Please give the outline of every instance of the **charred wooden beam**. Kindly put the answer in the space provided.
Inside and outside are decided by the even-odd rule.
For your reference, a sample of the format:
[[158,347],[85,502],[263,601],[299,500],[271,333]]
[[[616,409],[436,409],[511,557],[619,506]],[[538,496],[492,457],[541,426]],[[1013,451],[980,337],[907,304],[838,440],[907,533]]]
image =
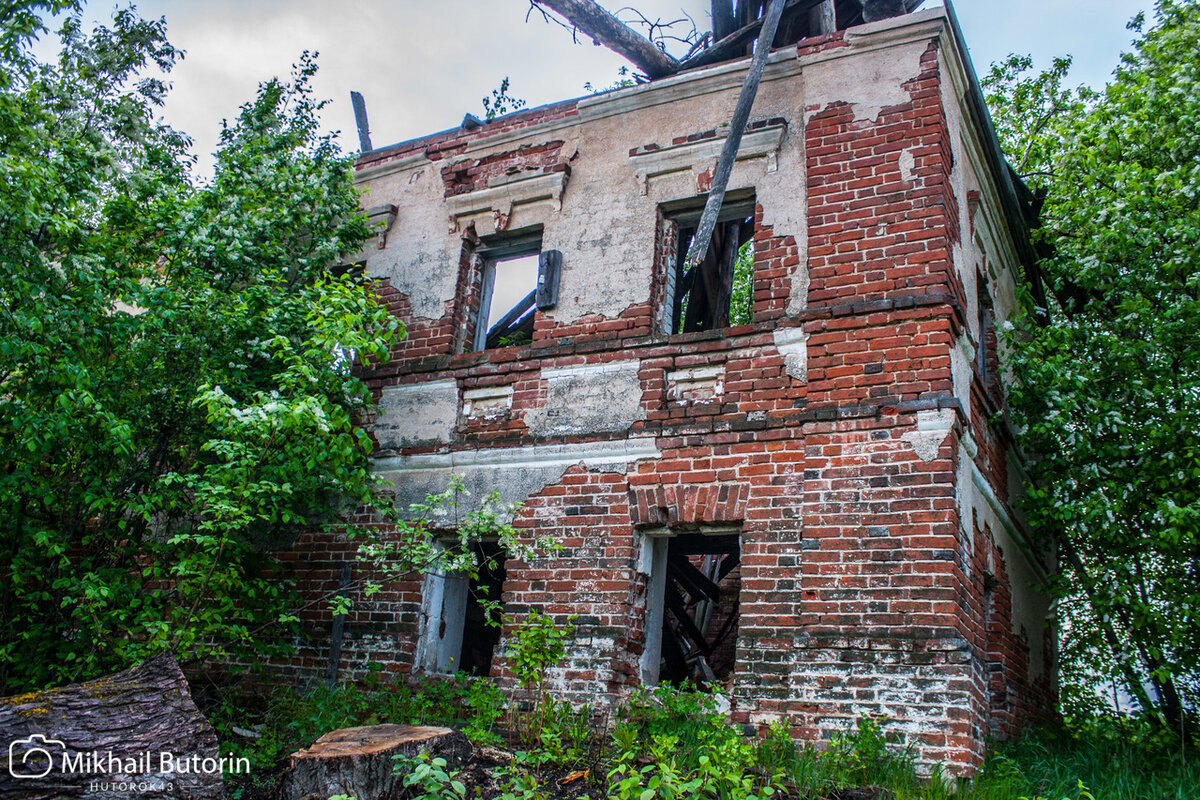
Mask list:
[[669,569],[668,576],[684,587],[691,597],[705,596],[715,601],[720,599],[720,587],[714,583],[702,572],[691,563],[685,555],[672,554],[669,558]]
[[719,554],[721,555],[732,554],[736,555],[739,551],[739,538],[737,534],[725,535],[708,535],[697,533],[684,533],[671,537],[671,551],[691,555]]
[[525,322],[524,318],[533,308],[535,304],[536,289],[531,292],[490,328],[486,340],[486,347],[490,348],[500,346],[499,342],[502,337],[511,334]]
[[679,62],[665,53],[647,39],[623,23],[612,14],[592,0],[534,0],[536,4],[553,10],[581,31],[629,60],[653,79],[667,76],[679,70]]
[[809,29],[811,35],[825,35],[833,33],[837,30],[836,15],[836,0],[822,0],[820,4],[812,8],[809,13]]
[[734,162],[757,92],[775,34],[785,6],[785,0],[772,0],[764,16],[754,56],[751,62],[730,126],[730,130],[716,168],[710,193],[688,256],[688,263],[694,265],[703,260],[711,242]]
[[[679,64],[678,71],[687,70],[743,56],[744,47],[759,35],[766,18],[754,19],[723,38],[715,42],[712,46]],[[823,0],[787,0],[784,10],[785,14],[800,13],[819,5]]]
[[733,603],[733,607],[729,615],[720,629],[712,641],[710,646],[712,651],[716,651],[731,633],[736,634],[740,620],[740,605],[739,601],[735,599]]
[[665,594],[665,605],[680,626],[680,632],[692,645],[697,651],[706,656],[710,654],[711,650],[703,633],[699,629],[687,610],[685,603],[674,586],[668,585]]
[[734,32],[736,27],[733,4],[733,0],[711,0],[711,7],[713,31],[713,41],[715,42]]
[[373,149],[370,137],[369,123],[365,106],[365,101],[362,94],[356,91],[351,91],[351,99],[356,121],[361,153],[370,153]]
[[905,0],[864,0],[863,5],[863,17],[865,22],[871,22],[906,14],[908,10],[906,6]]

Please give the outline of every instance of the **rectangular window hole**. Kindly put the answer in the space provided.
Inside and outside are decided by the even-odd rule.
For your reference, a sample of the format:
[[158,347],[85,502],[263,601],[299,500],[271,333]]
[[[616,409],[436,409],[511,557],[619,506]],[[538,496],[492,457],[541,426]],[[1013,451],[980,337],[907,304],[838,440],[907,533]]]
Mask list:
[[677,235],[673,273],[667,284],[673,288],[669,302],[669,333],[680,333],[711,330],[751,323],[753,315],[753,240],[755,205],[754,195],[731,193],[722,206],[712,240],[704,259],[694,267],[688,267],[687,257],[697,231],[702,209],[663,210],[675,223]]
[[728,683],[734,670],[739,618],[740,576],[740,533],[705,534],[692,532],[668,536],[649,536],[646,540],[649,556],[649,573],[647,613],[647,640],[643,655],[642,678],[644,683],[690,684],[701,687]]
[[538,285],[541,248],[541,231],[535,231],[485,240],[478,254],[481,265],[481,289],[473,349],[479,350],[526,345],[532,343]]

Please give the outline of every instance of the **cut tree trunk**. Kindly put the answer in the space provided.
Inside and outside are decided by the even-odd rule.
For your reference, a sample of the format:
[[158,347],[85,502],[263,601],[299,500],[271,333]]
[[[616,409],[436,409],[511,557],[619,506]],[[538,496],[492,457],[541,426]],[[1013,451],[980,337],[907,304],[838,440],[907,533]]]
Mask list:
[[402,796],[404,774],[396,772],[396,756],[416,757],[422,753],[444,758],[452,768],[471,752],[471,745],[463,734],[448,728],[400,725],[377,725],[342,729],[326,734],[315,741],[312,746],[291,755],[278,792],[279,800],[323,800],[331,796],[341,794],[365,800],[390,800]]
[[91,800],[125,800],[129,798],[171,798],[175,800],[216,800],[225,796],[215,731],[193,703],[187,682],[174,658],[164,654],[130,669],[97,680],[0,699],[0,796],[17,800],[84,798]]

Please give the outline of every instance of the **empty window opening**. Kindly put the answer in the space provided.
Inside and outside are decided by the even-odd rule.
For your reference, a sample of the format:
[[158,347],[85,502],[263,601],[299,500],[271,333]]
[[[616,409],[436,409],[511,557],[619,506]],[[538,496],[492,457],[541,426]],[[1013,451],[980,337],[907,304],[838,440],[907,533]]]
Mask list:
[[444,575],[432,574],[426,577],[425,592],[426,626],[423,655],[420,660],[427,670],[443,674],[460,672],[480,676],[489,675],[495,649],[500,637],[500,629],[489,622],[488,610],[491,603],[501,603],[507,553],[497,542],[478,542],[472,548],[478,567],[474,576],[462,573]]
[[740,533],[686,533],[672,536],[650,536],[646,543],[650,555],[647,618],[647,641],[643,656],[642,677],[644,683],[688,683],[701,687],[728,682],[733,673],[739,617],[740,573]]
[[712,241],[703,261],[689,269],[687,255],[696,233],[701,211],[684,211],[672,215],[678,231],[675,252],[675,261],[669,282],[670,322],[669,333],[678,333],[709,330],[750,323],[753,315],[753,262],[754,200],[752,196],[739,199],[728,198],[722,207]]
[[994,311],[992,301],[987,289],[985,276],[981,273],[977,273],[978,339],[976,353],[976,366],[984,386],[990,388],[994,381],[997,369],[997,347]]
[[532,342],[539,271],[541,236],[538,232],[504,240],[497,244],[486,244],[479,254],[482,265],[482,277],[479,309],[475,333],[474,350],[526,345]]

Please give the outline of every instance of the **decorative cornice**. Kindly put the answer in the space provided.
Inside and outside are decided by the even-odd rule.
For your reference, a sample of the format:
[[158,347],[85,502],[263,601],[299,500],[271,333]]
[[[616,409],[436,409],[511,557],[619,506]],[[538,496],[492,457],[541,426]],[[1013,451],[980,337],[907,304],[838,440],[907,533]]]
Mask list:
[[568,172],[562,171],[551,173],[522,173],[515,177],[505,177],[487,188],[446,198],[446,205],[451,217],[451,232],[463,229],[471,220],[486,217],[507,220],[515,205],[524,205],[541,201],[550,202],[556,211],[561,210],[561,198],[567,182]]
[[[630,155],[642,195],[647,195],[650,178],[673,173],[692,170],[719,158],[728,136],[727,132],[721,131],[712,137],[662,147],[640,148]],[[742,139],[735,160],[765,159],[767,174],[777,170],[777,155],[787,130],[786,124],[774,124],[755,130],[746,132]]]

